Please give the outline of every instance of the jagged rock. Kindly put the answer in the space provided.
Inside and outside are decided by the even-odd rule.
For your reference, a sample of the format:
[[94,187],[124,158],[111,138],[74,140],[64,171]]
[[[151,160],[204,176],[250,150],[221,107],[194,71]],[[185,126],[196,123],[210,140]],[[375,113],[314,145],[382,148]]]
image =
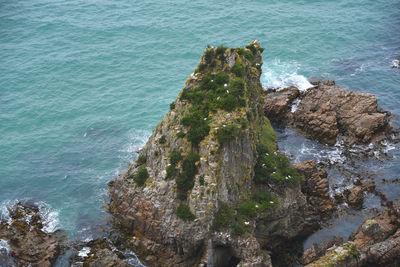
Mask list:
[[317,87],[310,89],[303,98],[294,114],[294,124],[308,134],[324,143],[331,145],[335,143],[339,132],[342,136],[341,139],[347,144],[376,142],[385,138],[385,134],[389,131],[387,114],[380,111],[375,97],[371,94],[354,91],[347,91],[332,84],[320,82]]
[[[332,145],[338,141],[338,138],[346,144],[350,145],[355,144],[366,144],[383,140],[388,137],[391,130],[389,124],[389,114],[381,110],[378,106],[376,98],[371,94],[354,91],[347,91],[335,85],[334,81],[320,82],[315,83],[316,86],[297,98],[287,97],[290,91],[286,90],[265,95],[265,112],[274,118],[286,118],[288,122],[304,132],[311,137],[316,139],[325,144]],[[295,112],[291,113],[289,109],[295,99],[301,100]],[[272,107],[277,104],[276,108]]]
[[[378,196],[381,197],[379,192],[376,191],[375,185],[374,181],[366,181],[356,180],[354,183],[354,187],[350,189],[345,189],[343,192],[342,199],[346,201],[350,207],[351,207],[355,209],[360,209],[362,208],[366,192],[373,193]],[[339,196],[335,196],[336,198],[340,198]]]
[[294,167],[305,177],[305,181],[302,187],[302,192],[306,195],[311,206],[315,211],[315,212],[323,217],[329,217],[336,208],[334,201],[330,198],[329,193],[329,185],[327,177],[328,175],[325,169],[318,167],[314,160],[310,160],[308,161],[294,164]]
[[355,187],[347,191],[346,189],[344,192],[344,194],[350,207],[357,209],[361,209],[363,204],[364,198],[364,192],[362,188],[360,187]]
[[335,248],[330,251],[322,257],[316,261],[305,266],[308,267],[319,267],[323,266],[338,267],[345,267],[358,266],[359,259],[360,253],[357,248],[353,242],[348,242],[343,245]]
[[17,266],[51,266],[58,255],[62,245],[65,240],[65,235],[60,231],[49,233],[44,232],[43,227],[43,220],[40,215],[38,207],[25,203],[16,203],[13,207],[9,208],[10,220],[1,222],[0,227],[0,239],[5,240],[8,244],[11,250],[9,255],[13,260]]
[[364,265],[373,264],[383,266],[396,266],[395,264],[400,262],[400,219],[398,207],[391,207],[383,210],[373,217],[368,219],[359,227],[357,231],[352,234],[350,238],[361,252],[361,259]]
[[[333,250],[333,252],[327,252],[324,256],[308,265],[306,266],[326,266],[323,264],[332,264],[330,266],[349,266],[353,267],[366,266],[398,266],[400,262],[400,210],[398,206],[391,206],[382,210],[376,215],[364,221],[357,231],[351,234],[349,238],[351,246],[350,253],[344,253],[345,257],[340,256],[339,258],[344,258],[347,260],[338,264],[338,260],[333,260],[336,252],[339,248],[342,252],[346,244],[335,249],[334,247],[327,250]],[[348,244],[346,248],[350,248]]]
[[279,187],[274,188],[278,191],[282,189],[283,193],[277,194],[278,198],[278,207],[272,211],[263,219],[257,225],[255,231],[255,235],[263,247],[272,250],[276,248],[284,242],[299,236],[306,236],[317,230],[319,227],[320,219],[319,215],[314,212],[312,207],[307,202],[306,196],[302,194],[300,186],[294,186],[296,187],[283,189]]
[[334,237],[333,239],[322,245],[314,243],[311,248],[310,248],[303,252],[303,255],[300,261],[304,265],[310,264],[311,263],[317,260],[324,255],[325,255],[326,251],[329,249],[335,248],[343,244],[343,238],[339,237]]
[[264,112],[267,117],[272,121],[277,122],[284,120],[290,115],[291,105],[294,99],[295,99],[299,96],[300,92],[296,87],[290,87],[277,92],[271,91],[267,92],[264,98]]

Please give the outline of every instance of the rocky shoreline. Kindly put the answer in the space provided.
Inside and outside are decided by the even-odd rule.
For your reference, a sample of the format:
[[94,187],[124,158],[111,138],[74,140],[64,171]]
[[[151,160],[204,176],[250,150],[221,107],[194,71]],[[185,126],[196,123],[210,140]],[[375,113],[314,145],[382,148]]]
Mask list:
[[[331,81],[312,81],[314,87],[303,93],[293,86],[282,90],[263,90],[260,81],[263,49],[256,40],[244,48],[207,47],[194,73],[190,75],[178,97],[171,105],[170,110],[157,126],[135,162],[131,163],[126,171],[109,182],[109,201],[106,208],[112,216],[111,227],[104,237],[86,242],[81,241],[69,242],[63,231],[48,233],[43,230],[43,221],[36,206],[28,203],[18,203],[9,208],[9,218],[0,222],[0,264],[11,266],[52,266],[59,255],[69,255],[69,266],[141,266],[140,262],[128,252],[133,250],[146,266],[397,266],[400,262],[400,225],[399,206],[388,199],[377,187],[374,180],[359,178],[339,193],[332,195],[328,166],[312,160],[291,164],[287,156],[278,149],[276,133],[269,121],[295,128],[308,137],[329,146],[339,143],[348,148],[368,146],[372,143],[397,142],[398,136],[393,126],[393,116],[379,107],[376,98],[370,94],[345,90]],[[383,208],[365,221],[345,240],[341,237],[335,237],[323,244],[315,244],[305,251],[298,247],[299,242],[322,227],[324,223],[340,213],[343,205],[355,210],[362,209],[366,194],[371,194],[379,199]]]

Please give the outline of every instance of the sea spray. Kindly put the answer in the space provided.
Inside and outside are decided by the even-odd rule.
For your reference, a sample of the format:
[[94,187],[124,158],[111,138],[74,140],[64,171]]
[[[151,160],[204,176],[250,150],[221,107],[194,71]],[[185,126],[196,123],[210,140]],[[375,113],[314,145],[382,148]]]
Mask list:
[[294,61],[292,62],[283,62],[279,59],[275,59],[270,62],[265,62],[263,66],[264,66],[262,80],[263,87],[266,88],[283,89],[288,87],[293,86],[297,87],[300,91],[305,91],[313,86],[307,79],[306,77],[298,73],[300,68],[300,64]]

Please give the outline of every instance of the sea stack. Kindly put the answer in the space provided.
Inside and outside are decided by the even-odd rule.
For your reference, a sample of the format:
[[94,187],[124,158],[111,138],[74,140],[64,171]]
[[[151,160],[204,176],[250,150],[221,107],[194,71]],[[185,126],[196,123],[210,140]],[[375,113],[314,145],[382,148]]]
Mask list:
[[258,41],[253,41],[245,48],[207,47],[196,70],[190,75],[181,91],[163,120],[159,123],[137,158],[124,173],[110,181],[108,209],[123,232],[127,243],[150,266],[192,266],[204,264],[208,266],[228,266],[233,263],[242,266],[272,266],[268,250],[272,250],[284,241],[296,236],[309,232],[318,227],[311,218],[315,218],[300,187],[301,176],[290,164],[286,156],[277,150],[276,135],[263,109],[263,90],[260,80],[263,49]]

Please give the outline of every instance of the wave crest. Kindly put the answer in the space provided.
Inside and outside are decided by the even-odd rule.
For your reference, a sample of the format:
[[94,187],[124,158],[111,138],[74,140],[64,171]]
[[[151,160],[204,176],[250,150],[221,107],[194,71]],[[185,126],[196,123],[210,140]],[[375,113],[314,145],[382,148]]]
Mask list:
[[305,91],[310,88],[314,86],[309,82],[305,76],[298,74],[300,68],[300,64],[294,61],[292,62],[282,62],[278,59],[276,59],[271,62],[264,63],[262,82],[264,88],[284,89],[288,87],[293,86],[297,87],[300,91]]

